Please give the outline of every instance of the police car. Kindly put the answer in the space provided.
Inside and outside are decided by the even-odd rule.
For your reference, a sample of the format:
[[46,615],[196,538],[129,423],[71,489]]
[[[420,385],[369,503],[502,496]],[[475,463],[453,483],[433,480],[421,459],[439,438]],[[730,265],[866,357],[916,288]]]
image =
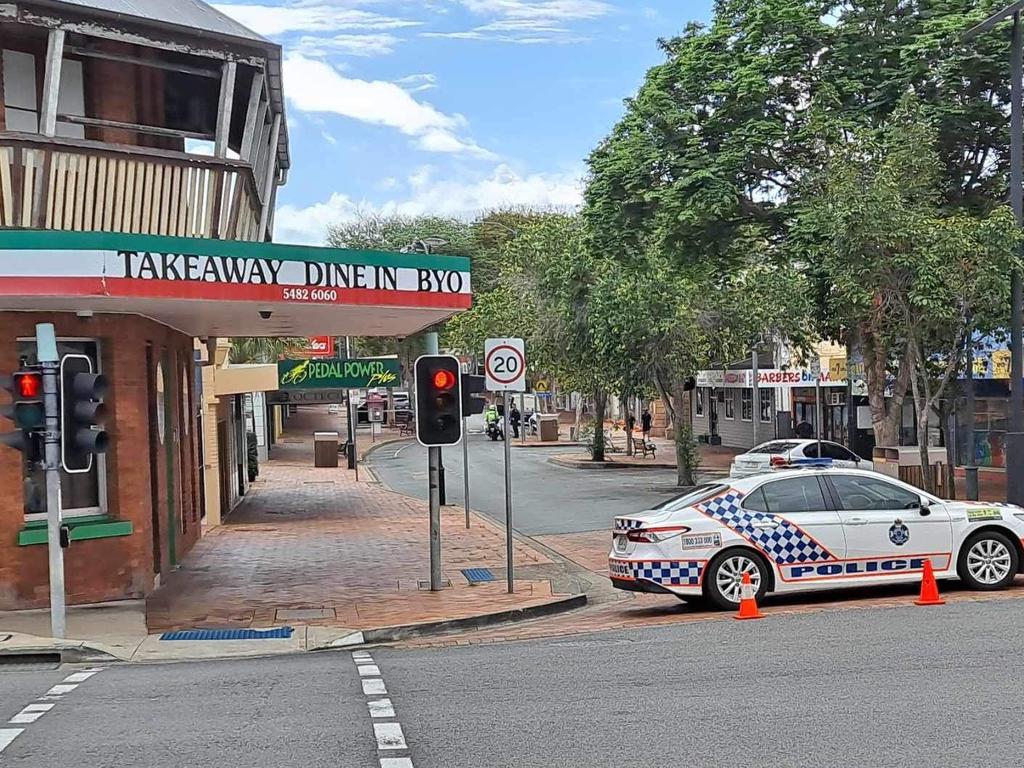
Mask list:
[[737,607],[743,574],[750,574],[758,599],[769,593],[786,593],[832,588],[919,581],[926,562],[930,560],[938,579],[960,578],[969,588],[987,591],[1006,587],[1014,581],[1024,559],[1024,509],[1012,505],[945,501],[899,481],[874,472],[825,465],[777,471],[705,485],[643,513],[615,518],[609,570],[613,586],[625,590],[673,594],[685,600],[706,600],[723,609]]

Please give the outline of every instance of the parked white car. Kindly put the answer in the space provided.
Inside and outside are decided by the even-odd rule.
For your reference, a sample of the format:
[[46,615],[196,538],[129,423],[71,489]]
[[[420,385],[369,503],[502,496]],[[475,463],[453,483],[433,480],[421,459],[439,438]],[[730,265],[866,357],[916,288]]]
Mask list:
[[798,466],[802,463],[812,463],[818,459],[830,459],[831,466],[842,468],[854,468],[866,470],[874,470],[872,461],[862,458],[840,444],[826,440],[821,441],[821,456],[818,455],[818,440],[793,438],[772,440],[750,449],[747,453],[736,456],[730,468],[730,477],[735,478],[747,477],[781,467]]
[[959,579],[969,588],[983,591],[1008,587],[1020,571],[1024,546],[1024,509],[1006,504],[945,501],[880,473],[807,467],[777,471],[706,485],[645,512],[615,518],[609,572],[613,586],[624,590],[672,594],[684,599],[705,599],[721,608],[735,608],[740,601],[742,575],[749,574],[757,595],[865,585],[917,582],[929,560],[938,579]]

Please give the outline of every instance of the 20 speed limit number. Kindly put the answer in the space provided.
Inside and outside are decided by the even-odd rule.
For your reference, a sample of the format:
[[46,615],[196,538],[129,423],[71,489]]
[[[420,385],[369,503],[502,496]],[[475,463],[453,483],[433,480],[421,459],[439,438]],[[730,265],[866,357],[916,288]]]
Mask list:
[[488,339],[485,348],[485,364],[486,386],[489,391],[524,391],[526,364],[523,339]]

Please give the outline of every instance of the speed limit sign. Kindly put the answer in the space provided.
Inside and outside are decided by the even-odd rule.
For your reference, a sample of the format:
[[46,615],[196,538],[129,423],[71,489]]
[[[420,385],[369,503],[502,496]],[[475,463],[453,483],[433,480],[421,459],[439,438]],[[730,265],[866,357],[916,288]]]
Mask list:
[[494,392],[525,392],[526,361],[524,340],[519,338],[486,339],[485,348],[485,366],[486,390]]

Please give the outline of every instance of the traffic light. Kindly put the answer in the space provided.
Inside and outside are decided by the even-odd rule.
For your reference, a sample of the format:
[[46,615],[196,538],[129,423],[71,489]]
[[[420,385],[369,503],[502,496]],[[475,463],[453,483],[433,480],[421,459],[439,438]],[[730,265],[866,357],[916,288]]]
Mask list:
[[415,363],[416,414],[417,440],[426,447],[437,447],[457,444],[462,437],[462,407],[460,378],[461,374],[459,361],[455,357],[442,355],[421,356]]
[[0,443],[14,448],[27,454],[35,452],[38,433],[45,429],[45,411],[43,397],[42,373],[37,367],[23,364],[21,368],[8,377],[4,377],[2,385],[11,395],[11,404],[0,408],[0,415],[12,421],[16,431],[0,435]]
[[60,389],[62,414],[61,435],[61,458],[64,469],[69,473],[87,473],[92,467],[93,455],[106,453],[109,443],[109,436],[102,427],[107,415],[107,408],[101,401],[107,392],[107,382],[104,376],[94,373],[91,359],[85,355],[68,354],[61,359],[61,385]]
[[486,381],[484,376],[463,373],[461,377],[461,385],[462,411],[464,416],[483,414],[486,409],[486,400],[484,396]]

